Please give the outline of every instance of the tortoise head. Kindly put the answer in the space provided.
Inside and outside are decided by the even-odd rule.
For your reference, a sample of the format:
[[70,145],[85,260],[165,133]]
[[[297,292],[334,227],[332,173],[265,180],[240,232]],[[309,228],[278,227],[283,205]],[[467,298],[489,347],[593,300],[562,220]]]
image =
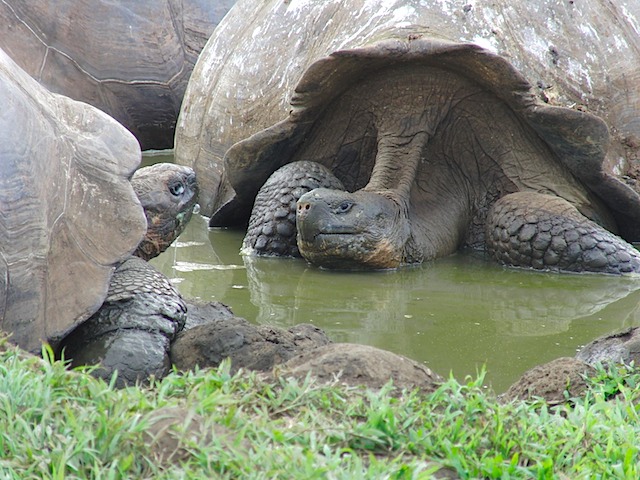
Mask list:
[[297,237],[298,247],[302,256],[311,263],[324,268],[357,270],[362,269],[384,269],[395,268],[407,262],[403,255],[404,247],[410,235],[410,229],[404,203],[382,193],[363,191],[349,192],[319,188],[302,195],[297,204]]
[[146,235],[133,254],[146,260],[158,255],[168,248],[171,244],[182,232],[190,220],[197,201],[198,191],[195,172],[189,167],[166,163],[160,163],[148,167],[144,167],[135,172],[131,180],[134,189],[145,211],[148,226]]

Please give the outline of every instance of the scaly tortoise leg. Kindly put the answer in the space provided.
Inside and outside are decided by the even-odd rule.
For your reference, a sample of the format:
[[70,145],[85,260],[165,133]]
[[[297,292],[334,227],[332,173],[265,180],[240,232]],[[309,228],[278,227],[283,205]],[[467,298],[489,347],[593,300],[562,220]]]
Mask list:
[[270,256],[285,256],[300,257],[296,239],[296,221],[297,201],[304,194],[316,188],[324,188],[344,190],[342,183],[328,168],[319,163],[307,161],[298,161],[287,164],[274,172],[260,189],[255,199],[246,234],[242,246],[241,253],[247,255]]
[[122,387],[139,383],[147,383],[151,376],[160,379],[167,375],[171,368],[169,353],[171,342],[183,327],[186,319],[187,307],[180,295],[167,278],[147,262],[137,257],[132,256],[115,269],[104,304],[94,315],[81,324],[62,341],[61,348],[66,359],[71,360],[71,366],[94,365],[99,366],[92,373],[108,382],[116,370],[118,374],[115,386]]
[[503,197],[496,202],[487,215],[486,226],[486,244],[490,255],[500,262],[507,265],[559,271],[582,272],[593,272],[613,274],[640,272],[640,253],[630,244],[584,216],[569,202],[559,197],[532,192],[517,192]]

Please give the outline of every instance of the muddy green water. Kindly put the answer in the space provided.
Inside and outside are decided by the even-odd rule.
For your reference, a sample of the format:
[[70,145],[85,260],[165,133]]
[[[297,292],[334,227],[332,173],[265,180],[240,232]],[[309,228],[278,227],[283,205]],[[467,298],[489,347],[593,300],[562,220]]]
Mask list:
[[445,377],[451,372],[460,381],[487,365],[487,383],[498,392],[503,391],[527,369],[561,356],[573,356],[579,347],[601,335],[632,325],[640,325],[640,279],[584,274],[553,274],[502,268],[475,254],[461,253],[416,267],[386,272],[349,273],[324,271],[308,265],[303,260],[249,258],[239,255],[243,232],[224,229],[209,229],[205,217],[195,216],[185,232],[171,248],[151,262],[173,281],[185,297],[219,301],[231,307],[235,314],[256,323],[286,327],[299,323],[311,323],[325,330],[333,341],[368,344],[402,354],[421,362]]

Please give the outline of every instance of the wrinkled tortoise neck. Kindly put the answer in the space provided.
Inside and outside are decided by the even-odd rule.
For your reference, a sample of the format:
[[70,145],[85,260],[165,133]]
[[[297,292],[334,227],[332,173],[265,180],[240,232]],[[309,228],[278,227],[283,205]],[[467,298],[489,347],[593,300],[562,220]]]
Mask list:
[[393,133],[380,133],[378,139],[378,148],[375,162],[369,182],[362,190],[379,192],[389,190],[392,198],[401,202],[407,209],[411,190],[420,161],[424,145],[429,141],[429,135],[425,132],[420,132],[410,135],[401,135]]
[[[369,182],[362,190],[378,193],[394,201],[400,207],[399,231],[403,222],[408,222],[406,243],[404,244],[403,263],[417,263],[451,254],[457,250],[464,240],[470,217],[470,208],[468,197],[461,192],[447,196],[445,200],[436,195],[437,200],[429,203],[429,215],[416,216],[411,213],[411,194],[421,165],[424,161],[425,146],[430,142],[429,126],[423,124],[421,129],[397,128],[402,122],[385,131],[381,129],[378,138],[378,148],[375,162]],[[455,185],[452,171],[444,170],[443,185]],[[446,192],[455,192],[448,186]],[[412,125],[409,119],[404,125]]]

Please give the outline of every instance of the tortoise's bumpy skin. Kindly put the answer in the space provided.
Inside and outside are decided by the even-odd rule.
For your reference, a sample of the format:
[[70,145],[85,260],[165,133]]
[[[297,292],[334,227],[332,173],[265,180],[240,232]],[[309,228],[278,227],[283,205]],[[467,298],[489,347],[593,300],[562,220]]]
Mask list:
[[288,164],[275,171],[260,189],[255,200],[246,235],[243,241],[242,253],[248,255],[252,254],[266,256],[285,256],[300,257],[296,239],[296,205],[299,198],[304,194],[316,188],[325,188],[335,190],[344,190],[344,186],[327,167],[315,162],[300,161]]
[[562,271],[583,271],[614,274],[640,272],[640,253],[631,245],[582,215],[573,205],[559,197],[531,192],[518,192],[506,196],[497,201],[489,212],[486,223],[486,242],[489,253],[499,261],[508,265]]
[[170,343],[178,332],[183,329],[186,318],[187,307],[180,295],[167,278],[146,261],[164,251],[184,229],[192,215],[198,192],[194,171],[190,168],[171,164],[158,164],[138,170],[130,181],[145,211],[148,225],[146,236],[139,246],[137,251],[116,269],[111,280],[105,301],[97,312],[65,338],[60,347],[73,366],[86,365],[100,365],[94,374],[108,380],[117,370],[118,376],[116,385],[120,387],[147,380],[151,375],[161,379],[167,374],[171,365],[169,355]]
[[137,257],[129,257],[114,273],[105,302],[98,312],[76,329],[63,343],[65,358],[72,358],[72,366],[87,365],[100,365],[94,374],[108,381],[117,369],[118,375],[116,385],[120,387],[146,381],[151,375],[161,379],[170,370],[169,350],[171,342],[184,325],[188,308],[180,295],[167,278],[147,262]]
[[182,232],[190,220],[198,197],[198,190],[195,173],[191,168],[168,163],[161,163],[139,169],[132,178],[131,183],[144,209],[147,220],[147,233],[135,252],[134,255],[147,260],[158,255],[168,248]]

